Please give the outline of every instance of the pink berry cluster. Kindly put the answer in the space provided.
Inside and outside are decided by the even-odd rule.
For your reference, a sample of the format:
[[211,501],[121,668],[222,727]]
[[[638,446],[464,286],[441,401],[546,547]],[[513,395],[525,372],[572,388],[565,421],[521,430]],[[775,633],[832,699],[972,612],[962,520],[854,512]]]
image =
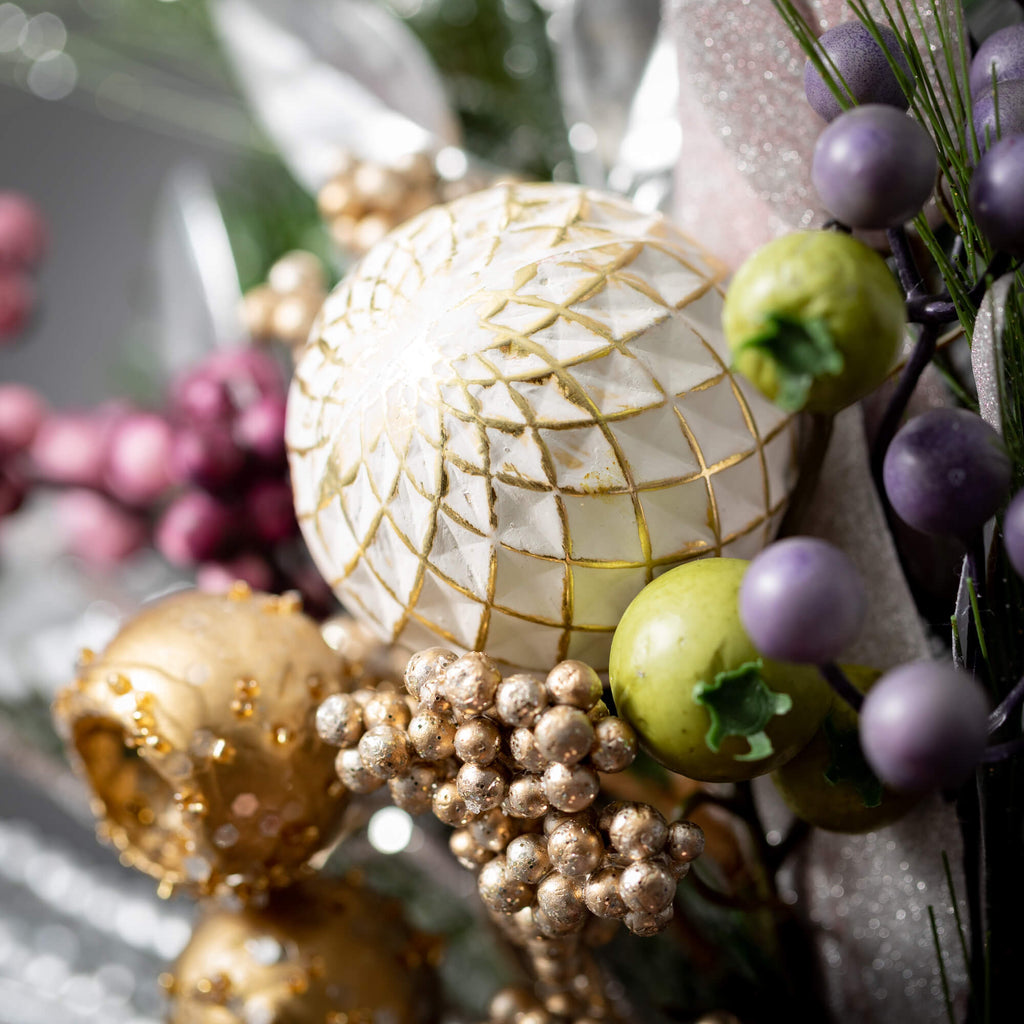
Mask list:
[[9,343],[22,333],[28,322],[35,304],[35,289],[31,275],[38,265],[45,251],[47,234],[44,219],[35,204],[23,194],[12,191],[0,191],[0,345]]
[[247,347],[217,351],[172,382],[164,410],[149,410],[118,400],[89,411],[48,412],[38,394],[20,385],[0,386],[0,516],[16,510],[31,485],[60,489],[59,516],[69,550],[86,561],[103,567],[118,563],[151,542],[172,565],[196,571],[200,587],[226,590],[238,578],[261,590],[298,589],[314,609],[329,607],[329,594],[298,540],[284,445],[286,384],[281,367],[269,353]]

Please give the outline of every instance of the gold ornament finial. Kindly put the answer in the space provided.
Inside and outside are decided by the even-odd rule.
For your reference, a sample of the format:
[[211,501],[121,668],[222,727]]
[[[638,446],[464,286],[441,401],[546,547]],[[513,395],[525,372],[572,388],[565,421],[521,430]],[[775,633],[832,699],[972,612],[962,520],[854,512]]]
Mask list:
[[126,624],[104,652],[80,667],[78,680],[58,695],[53,712],[79,769],[94,791],[99,833],[120,851],[122,861],[159,879],[163,897],[179,886],[199,895],[228,890],[244,900],[303,874],[311,856],[331,842],[345,805],[344,791],[331,769],[335,753],[315,732],[316,703],[351,686],[345,662],[324,642],[316,624],[286,599],[237,589],[227,596],[184,591],[147,608]]

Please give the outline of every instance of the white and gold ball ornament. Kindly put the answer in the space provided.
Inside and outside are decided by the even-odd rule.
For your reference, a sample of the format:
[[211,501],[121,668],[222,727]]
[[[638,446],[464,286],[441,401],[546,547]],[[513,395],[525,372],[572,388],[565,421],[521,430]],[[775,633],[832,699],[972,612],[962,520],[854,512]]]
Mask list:
[[795,474],[795,424],[733,374],[720,327],[724,268],[659,215],[643,213],[622,199],[572,185],[518,184],[498,186],[420,214],[374,247],[328,298],[292,385],[287,430],[298,516],[315,561],[347,607],[384,637],[412,649],[438,644],[485,651],[503,664],[546,669],[563,658],[580,658],[603,671],[620,613],[647,582],[669,566],[708,554],[750,557],[772,537]]
[[124,626],[102,654],[84,657],[76,680],[58,695],[53,713],[78,768],[92,787],[100,833],[120,850],[123,861],[158,878],[165,896],[178,887],[197,895],[229,891],[244,900],[302,876],[312,855],[332,842],[348,796],[334,774],[334,750],[318,737],[316,708],[326,697],[348,689],[352,682],[344,659],[326,644],[316,624],[301,611],[297,597],[257,594],[238,584],[228,596],[184,591],[145,608]]

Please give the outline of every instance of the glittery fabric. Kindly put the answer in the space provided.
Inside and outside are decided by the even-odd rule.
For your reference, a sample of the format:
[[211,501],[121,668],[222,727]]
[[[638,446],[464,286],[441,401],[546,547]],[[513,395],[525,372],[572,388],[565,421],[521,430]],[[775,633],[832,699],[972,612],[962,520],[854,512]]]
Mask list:
[[977,389],[981,416],[996,430],[1002,434],[1002,419],[999,389],[999,364],[1001,356],[1002,332],[1004,328],[1006,298],[1014,276],[1008,274],[996,281],[985,295],[978,312],[972,337],[971,354],[972,371]]
[[[790,229],[820,225],[825,219],[809,181],[810,156],[823,123],[806,102],[803,89],[804,55],[769,0],[666,0],[666,18],[678,48],[680,73],[680,122],[683,133],[683,156],[677,168],[675,220],[734,267],[753,249]],[[798,5],[811,25],[820,31],[853,17],[845,0],[802,0]],[[936,35],[931,9],[923,10],[919,43]],[[951,17],[953,0],[936,0],[940,16]],[[879,0],[869,3],[879,21],[885,20]]]
[[[937,960],[927,913],[928,904],[935,907],[949,981],[956,998],[962,1002],[966,979],[941,860],[943,850],[949,856],[958,893],[966,892],[959,866],[962,852],[953,809],[935,798],[892,826],[863,836],[846,836],[815,830],[782,880],[796,911],[812,934],[827,997],[836,1021],[870,1021],[874,1024],[897,1024],[946,1018]],[[857,643],[844,656],[844,660],[884,668],[933,655],[910,594],[870,476],[868,450],[859,408],[839,414],[814,502],[799,530],[834,542],[849,555],[870,587],[869,615]],[[784,830],[788,814],[769,784],[758,791],[769,828]]]

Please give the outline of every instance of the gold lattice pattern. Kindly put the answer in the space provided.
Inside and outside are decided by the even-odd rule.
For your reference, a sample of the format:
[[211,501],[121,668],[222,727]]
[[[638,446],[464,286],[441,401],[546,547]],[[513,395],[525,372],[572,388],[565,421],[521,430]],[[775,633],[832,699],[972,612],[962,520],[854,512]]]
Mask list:
[[643,214],[623,200],[569,185],[504,185],[424,213],[372,250],[327,301],[293,387],[288,428],[297,511],[314,558],[345,603],[386,637],[412,648],[438,643],[483,651],[506,663],[544,669],[567,656],[605,667],[611,635],[628,601],[659,572],[686,559],[710,554],[749,557],[770,538],[793,481],[794,423],[731,374],[720,329],[722,268],[658,215]]

